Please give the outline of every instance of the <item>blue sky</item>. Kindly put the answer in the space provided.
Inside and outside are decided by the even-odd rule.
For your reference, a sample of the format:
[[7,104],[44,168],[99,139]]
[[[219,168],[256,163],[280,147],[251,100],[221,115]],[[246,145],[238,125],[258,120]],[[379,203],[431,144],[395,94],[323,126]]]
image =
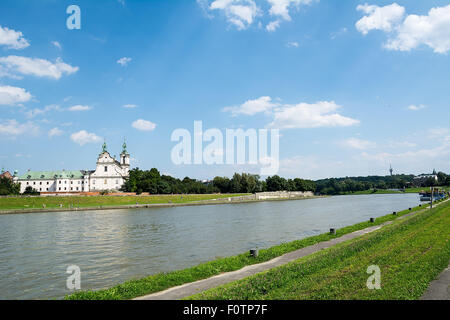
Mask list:
[[[192,131],[194,120],[201,120],[205,129],[260,128],[275,127],[280,129],[280,175],[288,177],[321,178],[336,176],[387,174],[390,162],[397,173],[424,173],[435,169],[450,173],[450,107],[450,2],[434,0],[422,1],[242,0],[149,0],[43,1],[2,0],[0,7],[0,165],[9,170],[93,169],[104,138],[112,155],[119,155],[124,136],[134,165],[145,169],[157,167],[161,172],[179,177],[189,176],[202,179],[231,174],[236,171],[258,171],[249,167],[209,165],[175,166],[171,160],[171,151],[175,144],[170,138],[174,129],[183,128]],[[66,8],[73,3],[81,8],[81,30],[68,30]]]

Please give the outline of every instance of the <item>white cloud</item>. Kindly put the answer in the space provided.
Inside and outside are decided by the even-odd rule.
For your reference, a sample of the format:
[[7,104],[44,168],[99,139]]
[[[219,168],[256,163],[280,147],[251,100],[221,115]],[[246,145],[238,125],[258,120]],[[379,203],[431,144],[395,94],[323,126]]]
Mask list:
[[137,105],[131,104],[128,104],[121,106],[126,109],[133,109],[138,107]]
[[10,49],[23,49],[29,46],[29,42],[24,38],[22,32],[13,30],[6,27],[4,27],[0,26],[0,46],[3,45]]
[[313,0],[267,0],[271,6],[269,13],[273,16],[278,16],[282,18],[287,21],[290,21],[291,19],[289,12],[289,10],[293,8],[297,10],[300,5],[309,5],[317,1]]
[[396,31],[395,36],[388,41],[385,46],[388,49],[402,51],[409,51],[423,45],[425,45],[433,49],[435,53],[445,54],[450,50],[450,5],[446,5],[448,6],[432,8],[427,15],[422,16],[416,15],[408,15],[406,18]]
[[408,110],[415,111],[421,110],[427,108],[427,106],[425,105],[411,105],[407,107]]
[[413,142],[405,141],[389,141],[386,145],[387,147],[395,149],[404,148],[412,148],[417,146],[417,144]]
[[60,110],[60,106],[58,105],[50,105],[46,106],[42,109],[37,108],[26,111],[25,113],[28,118],[32,118],[37,116],[40,115],[47,113],[51,111],[58,111]]
[[102,141],[102,138],[93,133],[88,133],[87,131],[83,130],[72,134],[70,138],[74,142],[82,146],[89,143],[98,143]]
[[266,30],[270,32],[272,32],[276,30],[280,25],[280,21],[278,20],[276,20],[271,22],[266,26]]
[[358,120],[343,116],[335,112],[342,107],[333,102],[322,101],[314,104],[301,103],[296,105],[285,105],[279,108],[274,109],[274,121],[268,126],[275,128],[283,129],[306,128],[329,127],[343,127],[352,126],[360,123],[360,121]]
[[358,31],[365,35],[372,30],[381,30],[389,32],[393,29],[393,27],[401,21],[405,13],[405,8],[395,3],[382,7],[375,5],[370,5],[366,4],[357,6],[357,10],[364,12],[367,15],[362,18],[356,23],[356,27]]
[[[264,0],[269,6],[269,10],[265,11],[258,6],[255,0],[215,0],[211,1],[207,0],[197,0],[197,2],[203,10],[208,18],[214,17],[208,13],[211,12],[218,11],[223,13],[229,22],[240,30],[246,29],[255,22],[257,18],[266,15],[276,18],[266,25],[266,30],[270,32],[274,31],[279,27],[282,20],[291,21],[290,10],[297,10],[302,5],[309,5],[320,0]],[[261,20],[259,21],[258,26],[262,26]]]
[[88,111],[92,109],[92,107],[85,105],[74,105],[76,106],[69,107],[68,110],[72,112]]
[[39,77],[47,77],[59,80],[63,75],[69,75],[77,72],[80,68],[71,66],[65,63],[59,58],[54,63],[44,59],[32,58],[20,56],[10,56],[6,57],[0,57],[0,70],[0,74],[10,73],[13,74],[31,75]]
[[132,58],[127,57],[123,57],[121,58],[116,62],[119,64],[123,67],[127,66],[132,60]]
[[[287,178],[294,178],[301,177],[307,179],[320,179],[328,177],[335,177],[347,171],[355,175],[355,168],[354,164],[349,164],[326,157],[308,156],[299,155],[288,158],[280,159],[280,165],[279,174]],[[351,170],[347,170],[347,164],[352,166]]]
[[12,120],[5,120],[1,122],[0,123],[0,135],[8,136],[9,137],[13,137],[13,138],[19,135],[27,134],[28,135],[34,135],[38,133],[40,128],[33,123],[32,122],[20,123],[16,120],[14,119],[10,119]]
[[224,107],[222,111],[229,112],[234,116],[243,115],[253,116],[259,113],[264,113],[273,117],[273,122],[269,124],[269,127],[283,129],[305,128],[328,127],[342,127],[356,125],[361,121],[343,116],[334,111],[342,108],[333,101],[329,102],[325,101],[318,102],[314,104],[300,103],[296,105],[281,104],[273,102],[271,97],[264,96],[254,100],[249,100],[239,106]]
[[249,100],[242,104],[243,105],[237,106],[227,107],[222,110],[225,112],[231,112],[234,117],[240,114],[247,115],[254,115],[258,113],[263,113],[261,112],[267,113],[271,111],[277,104],[273,102],[271,98],[267,96],[264,96],[254,100]]
[[444,128],[432,128],[434,129],[430,129],[428,133],[429,137],[433,139],[438,138],[442,138],[448,136],[450,136],[450,129]]
[[341,145],[348,148],[362,150],[370,149],[371,148],[376,147],[376,143],[371,141],[364,140],[356,138],[350,138],[341,142]]
[[23,88],[8,86],[0,86],[0,105],[15,105],[27,102],[32,99],[32,95],[24,89]]
[[63,131],[56,127],[52,129],[51,129],[48,134],[49,137],[51,138],[57,136],[61,136],[63,133]]
[[297,48],[299,47],[299,43],[294,41],[293,42],[289,42],[285,45],[289,48],[293,48],[293,47]]
[[434,148],[422,149],[417,150],[398,153],[390,153],[384,152],[373,154],[363,153],[362,156],[367,159],[374,160],[381,162],[386,162],[394,160],[407,160],[417,162],[422,162],[428,159],[432,159],[446,156],[450,153],[450,149],[449,142],[440,146]]
[[132,127],[138,130],[143,131],[151,131],[155,130],[156,126],[156,124],[146,120],[140,119],[132,123]]
[[223,11],[229,22],[234,25],[240,30],[245,29],[253,23],[256,16],[260,14],[260,9],[253,0],[214,0],[209,7],[209,10],[216,10]]
[[450,154],[450,129],[442,128],[436,128],[429,130],[429,139],[425,139],[426,142],[432,142],[435,146],[421,147],[407,151],[397,152],[381,152],[370,154],[365,152],[360,155],[364,160],[371,161],[376,165],[379,164],[383,165],[391,162],[395,162],[397,167],[402,168],[402,172],[414,172],[431,170],[434,167],[448,168],[449,163],[448,158]]
[[61,50],[62,48],[61,44],[57,41],[52,41],[51,44],[57,48]]
[[450,50],[450,5],[439,7],[431,8],[427,15],[417,15],[413,14],[405,16],[405,8],[395,3],[387,6],[381,7],[374,5],[359,5],[357,9],[367,14],[356,23],[356,28],[365,35],[372,30],[381,30],[389,34],[389,39],[384,45],[385,49],[400,51],[409,51],[417,48],[423,45],[430,47],[436,53],[444,54]]

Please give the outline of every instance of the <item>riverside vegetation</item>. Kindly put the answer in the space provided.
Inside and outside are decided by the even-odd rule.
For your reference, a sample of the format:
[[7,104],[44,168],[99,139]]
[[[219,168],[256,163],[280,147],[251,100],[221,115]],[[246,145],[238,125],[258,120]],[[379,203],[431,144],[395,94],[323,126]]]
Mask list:
[[224,258],[201,264],[187,269],[153,275],[142,279],[132,280],[108,289],[96,291],[83,291],[75,293],[66,297],[69,300],[111,300],[130,299],[161,291],[176,286],[210,277],[225,272],[235,271],[249,265],[265,262],[282,255],[320,242],[325,241],[359,230],[375,225],[379,225],[385,222],[393,220],[408,213],[423,210],[423,207],[418,207],[400,212],[395,216],[390,214],[376,219],[374,223],[364,222],[337,230],[336,235],[323,234],[291,242],[282,244],[266,249],[261,249],[258,258],[250,257],[248,253],[241,254],[236,256]]

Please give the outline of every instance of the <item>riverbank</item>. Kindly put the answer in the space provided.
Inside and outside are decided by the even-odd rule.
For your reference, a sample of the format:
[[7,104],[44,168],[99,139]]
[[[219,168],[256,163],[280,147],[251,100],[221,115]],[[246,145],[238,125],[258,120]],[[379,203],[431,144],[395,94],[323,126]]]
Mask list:
[[221,204],[236,204],[269,201],[280,201],[318,198],[321,196],[315,196],[311,193],[281,193],[278,195],[261,193],[257,194],[225,194],[191,195],[166,195],[144,196],[81,196],[59,197],[6,197],[0,198],[0,215],[11,214],[20,214],[42,212],[61,212],[103,210],[130,209],[155,208],[161,208],[185,206],[220,205]]
[[[335,246],[271,270],[191,296],[189,299],[214,300],[228,299],[233,300],[334,300],[338,299],[351,300],[372,300],[376,299],[389,300],[399,299],[403,300],[420,299],[432,282],[448,265],[450,258],[450,228],[450,201],[431,209],[395,222],[377,231]],[[366,284],[369,276],[366,271],[369,266],[377,266],[381,270],[380,290],[369,290]]]
[[[360,195],[379,194],[401,194],[408,193],[406,194],[415,193],[419,193],[424,190],[428,190],[431,188],[427,187],[423,187],[425,188],[410,188],[402,190],[390,189],[373,189],[361,191],[349,192],[344,192],[339,195]],[[447,192],[450,192],[450,187],[440,187]]]
[[[307,199],[316,198],[325,196],[316,196],[311,192],[264,192],[266,193],[248,194],[216,194],[194,195],[161,195],[139,196],[124,195],[122,196],[44,196],[12,197],[0,197],[0,215],[9,214],[19,214],[41,212],[60,212],[127,209],[158,208],[186,206],[193,206],[223,204],[238,203],[245,203],[267,201],[277,201]],[[351,193],[344,193],[343,195],[397,194],[410,193],[418,193],[423,189],[419,188],[406,189],[405,192],[394,190],[369,190]],[[450,191],[450,187],[446,187],[446,191]]]
[[379,225],[387,221],[393,220],[400,216],[423,209],[423,207],[418,207],[411,210],[400,211],[397,216],[390,214],[376,219],[374,223],[364,222],[337,230],[336,235],[323,234],[291,242],[282,244],[266,249],[260,250],[259,258],[252,258],[246,253],[228,258],[224,258],[201,264],[197,266],[182,270],[172,272],[153,275],[142,279],[130,281],[112,288],[104,290],[87,292],[80,292],[66,298],[69,299],[130,299],[152,293],[162,291],[166,289],[186,283],[208,278],[221,273],[238,270],[246,266],[265,262],[282,255],[317,243],[337,238],[349,233],[369,227]]

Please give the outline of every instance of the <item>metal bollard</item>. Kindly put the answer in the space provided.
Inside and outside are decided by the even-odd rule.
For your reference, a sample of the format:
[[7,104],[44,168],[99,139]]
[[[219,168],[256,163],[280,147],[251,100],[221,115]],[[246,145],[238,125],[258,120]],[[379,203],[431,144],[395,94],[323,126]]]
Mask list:
[[258,249],[251,249],[250,252],[250,256],[256,258],[258,257],[259,253]]

